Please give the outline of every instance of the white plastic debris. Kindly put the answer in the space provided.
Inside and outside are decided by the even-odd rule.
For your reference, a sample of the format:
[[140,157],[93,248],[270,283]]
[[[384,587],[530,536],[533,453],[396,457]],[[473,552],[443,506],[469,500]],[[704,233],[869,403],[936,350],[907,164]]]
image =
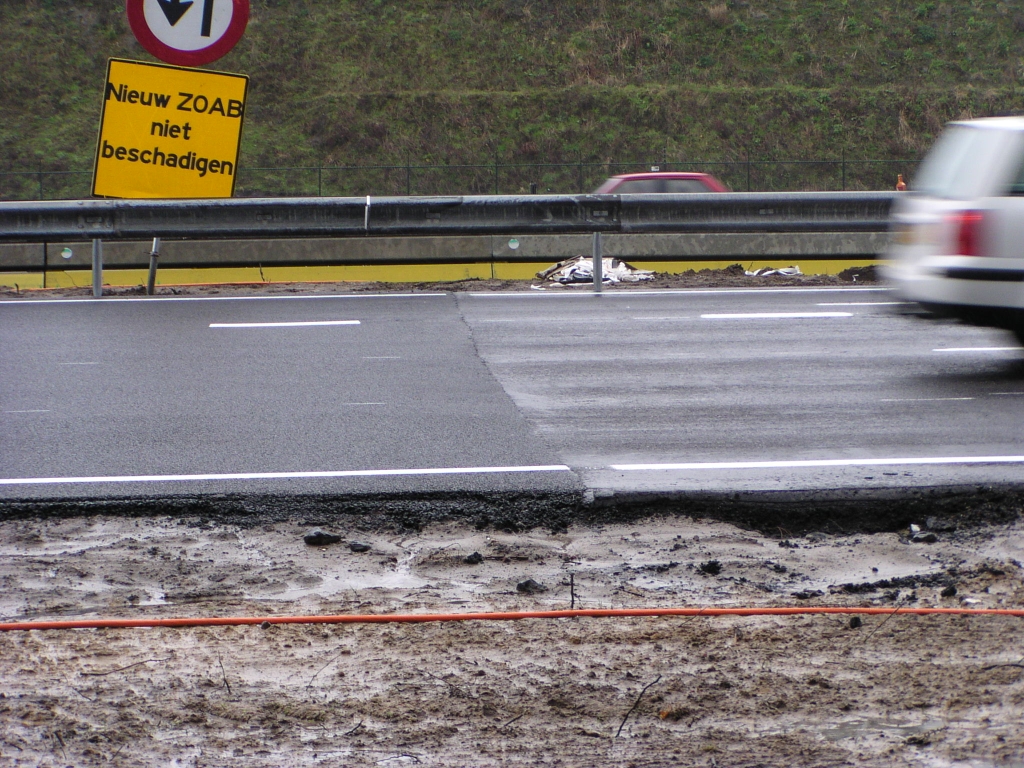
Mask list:
[[[593,283],[593,258],[586,256],[579,256],[572,259],[560,262],[536,274],[539,279],[564,284]],[[640,270],[621,260],[614,258],[602,258],[603,282],[607,284],[626,282],[638,282],[653,279],[653,272],[648,270]]]
[[745,276],[754,276],[758,277],[775,275],[790,276],[795,276],[803,274],[798,266],[789,266],[791,267],[778,268],[766,267],[753,271],[745,271]]

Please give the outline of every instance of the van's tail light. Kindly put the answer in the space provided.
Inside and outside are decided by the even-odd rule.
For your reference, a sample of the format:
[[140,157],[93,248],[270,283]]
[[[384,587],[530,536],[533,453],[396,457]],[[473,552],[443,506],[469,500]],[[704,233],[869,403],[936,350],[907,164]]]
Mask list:
[[954,234],[954,254],[965,256],[982,256],[982,233],[984,226],[984,213],[980,211],[963,211],[948,215],[947,220],[952,226]]

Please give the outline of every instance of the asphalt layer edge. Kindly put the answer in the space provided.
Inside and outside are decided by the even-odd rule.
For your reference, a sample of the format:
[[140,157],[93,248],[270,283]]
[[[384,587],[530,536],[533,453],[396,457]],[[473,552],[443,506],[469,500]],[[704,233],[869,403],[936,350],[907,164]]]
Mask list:
[[781,538],[817,531],[836,533],[897,531],[930,519],[959,528],[1013,522],[1024,513],[1024,487],[1016,484],[964,485],[917,488],[793,491],[596,493],[592,491],[419,493],[385,494],[226,494],[0,500],[0,521],[32,519],[107,516],[124,517],[172,517],[248,527],[290,520],[312,526],[339,526],[369,530],[418,530],[434,523],[463,521],[481,528],[513,532],[542,528],[563,532],[573,525],[597,525],[675,516],[712,519]]

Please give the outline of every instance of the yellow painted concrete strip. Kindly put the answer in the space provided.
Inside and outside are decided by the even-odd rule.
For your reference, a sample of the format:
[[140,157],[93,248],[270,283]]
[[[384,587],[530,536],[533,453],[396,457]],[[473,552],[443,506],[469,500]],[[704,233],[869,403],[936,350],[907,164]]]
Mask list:
[[24,273],[13,272],[9,273],[0,273],[0,286],[12,288],[17,288],[29,290],[43,288],[43,278],[42,273]]
[[[157,274],[157,284],[163,286],[198,284],[283,282],[444,282],[473,279],[529,280],[534,278],[537,272],[551,266],[550,262],[515,263],[510,262],[465,264],[289,266],[280,267],[190,268],[161,268]],[[880,264],[876,259],[815,261],[785,260],[754,261],[741,264],[746,270],[797,265],[807,274],[836,274],[848,268]],[[692,262],[660,262],[630,261],[635,267],[659,272],[680,273],[690,270],[723,269],[738,262],[734,260]],[[46,273],[45,288],[91,287],[91,270],[54,270]],[[103,272],[104,284],[119,287],[143,286],[147,278],[147,269],[108,269]],[[0,286],[39,289],[44,287],[42,272],[10,272],[0,274]]]

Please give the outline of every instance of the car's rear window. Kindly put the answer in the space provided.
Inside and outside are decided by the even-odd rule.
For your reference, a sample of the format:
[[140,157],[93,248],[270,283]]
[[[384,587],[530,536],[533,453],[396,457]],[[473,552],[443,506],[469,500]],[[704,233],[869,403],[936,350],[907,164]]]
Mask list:
[[963,125],[953,125],[946,129],[923,163],[912,186],[915,191],[931,196],[943,198],[964,199],[991,194],[992,175],[999,172],[1000,155],[1007,148],[1008,136],[1006,131]]
[[617,194],[636,194],[659,193],[664,192],[663,181],[659,179],[642,179],[625,181],[613,190]]
[[672,193],[704,193],[709,191],[709,187],[697,179],[671,179],[666,181],[666,187],[665,192]]

